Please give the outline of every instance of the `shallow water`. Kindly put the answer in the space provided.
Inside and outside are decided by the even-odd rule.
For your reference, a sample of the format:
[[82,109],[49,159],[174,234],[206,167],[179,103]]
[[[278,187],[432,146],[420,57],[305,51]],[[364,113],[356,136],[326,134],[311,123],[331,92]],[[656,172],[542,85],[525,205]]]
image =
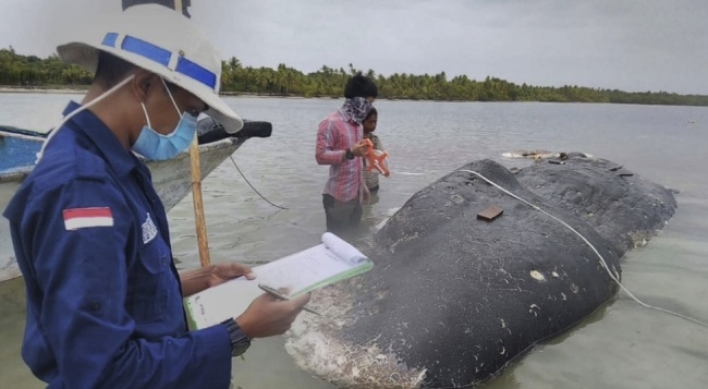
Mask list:
[[[410,196],[434,180],[469,161],[489,157],[510,166],[523,166],[527,161],[501,158],[503,152],[521,149],[544,149],[552,151],[581,151],[612,160],[652,180],[681,191],[677,198],[680,208],[668,227],[645,247],[628,254],[623,263],[623,283],[644,301],[708,321],[708,199],[708,151],[708,108],[612,105],[516,103],[449,103],[379,101],[379,134],[390,155],[391,178],[381,178],[382,188],[375,203],[366,209],[366,222],[372,233],[390,209],[400,207]],[[314,162],[314,142],[318,121],[341,102],[334,100],[232,98],[228,101],[246,119],[271,121],[275,127],[272,138],[250,140],[233,156],[243,172],[259,191],[286,210],[275,209],[259,198],[245,183],[229,159],[202,183],[212,261],[235,260],[253,263],[267,261],[317,243],[325,225],[320,194],[328,171]],[[513,365],[484,387],[497,389],[524,388],[662,388],[667,387],[708,388],[708,330],[683,320],[643,308],[622,294],[572,331],[541,345]],[[257,341],[243,360],[234,361],[234,385],[243,388],[328,388],[332,386],[300,371],[284,350],[282,338]],[[14,388],[40,388],[18,356],[24,324],[21,282],[0,284],[0,382]],[[38,130],[53,127],[66,100],[81,96],[0,94],[0,123]],[[175,256],[183,269],[199,266],[191,200],[189,196],[169,213]]]

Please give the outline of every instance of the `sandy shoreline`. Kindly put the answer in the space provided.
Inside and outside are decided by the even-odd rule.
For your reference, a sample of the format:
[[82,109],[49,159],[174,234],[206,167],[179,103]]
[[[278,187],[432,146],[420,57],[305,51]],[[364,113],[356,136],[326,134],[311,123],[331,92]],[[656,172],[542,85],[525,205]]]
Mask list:
[[[0,93],[13,94],[11,93],[22,94],[86,94],[88,87],[83,88],[79,87],[72,88],[50,87],[51,86],[41,87],[28,87],[6,86],[0,86]],[[288,96],[264,95],[234,92],[224,92],[219,94],[224,97],[235,97],[258,98],[298,99],[304,99],[307,97],[301,96]],[[330,99],[330,97],[310,97],[313,99]]]
[[0,93],[11,93],[34,94],[85,94],[88,88],[83,89],[79,88],[63,88],[41,87],[24,87],[4,86],[0,86]]

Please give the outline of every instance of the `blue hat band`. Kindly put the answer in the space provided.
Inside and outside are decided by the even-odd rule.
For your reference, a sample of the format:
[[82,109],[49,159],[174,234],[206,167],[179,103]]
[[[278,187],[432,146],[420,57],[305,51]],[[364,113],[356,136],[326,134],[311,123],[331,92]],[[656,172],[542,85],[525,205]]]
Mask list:
[[[107,33],[101,45],[115,48],[138,55],[152,61],[162,65],[168,68],[172,56],[172,52],[153,44],[132,36],[126,35],[119,47],[115,47],[119,34],[115,33]],[[174,71],[184,75],[212,89],[216,89],[217,75],[196,63],[180,55],[177,59],[176,66]]]

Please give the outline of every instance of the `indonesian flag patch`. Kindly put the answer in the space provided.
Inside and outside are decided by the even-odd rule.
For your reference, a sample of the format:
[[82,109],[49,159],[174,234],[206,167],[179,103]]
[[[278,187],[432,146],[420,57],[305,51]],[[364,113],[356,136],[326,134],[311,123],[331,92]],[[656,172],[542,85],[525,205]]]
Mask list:
[[63,217],[66,230],[71,231],[83,228],[102,227],[112,227],[114,224],[111,209],[107,207],[95,207],[93,208],[81,208],[67,209],[63,210]]

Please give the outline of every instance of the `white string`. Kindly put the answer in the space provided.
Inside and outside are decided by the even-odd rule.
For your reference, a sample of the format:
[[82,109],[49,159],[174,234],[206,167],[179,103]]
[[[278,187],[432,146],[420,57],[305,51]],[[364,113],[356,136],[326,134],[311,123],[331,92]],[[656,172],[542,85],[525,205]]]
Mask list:
[[40,150],[37,154],[35,165],[40,161],[43,156],[45,150],[50,141],[68,121],[79,113],[85,110],[98,103],[104,99],[109,96],[117,90],[125,85],[133,79],[135,75],[132,75],[127,78],[121,82],[88,103],[75,110],[65,117],[63,119],[58,126],[54,127],[54,129],[49,135],[44,142]]
[[493,182],[478,172],[470,170],[461,169],[457,171],[473,174],[477,176],[506,194],[524,203],[557,221],[569,229],[583,240],[600,259],[603,266],[607,271],[611,279],[617,283],[622,290],[636,302],[646,308],[652,309],[679,317],[708,328],[708,323],[659,307],[658,307],[645,303],[639,299],[623,285],[610,269],[604,258],[596,248],[581,234],[565,222],[533,204],[512,193],[504,188]]
[[151,123],[144,102],[141,102],[140,104],[146,118],[147,126],[152,129]]
[[165,78],[160,77],[161,80],[163,85],[169,96],[177,112],[178,116],[182,117],[183,115],[180,110],[176,103],[176,102],[167,85],[164,79]]

